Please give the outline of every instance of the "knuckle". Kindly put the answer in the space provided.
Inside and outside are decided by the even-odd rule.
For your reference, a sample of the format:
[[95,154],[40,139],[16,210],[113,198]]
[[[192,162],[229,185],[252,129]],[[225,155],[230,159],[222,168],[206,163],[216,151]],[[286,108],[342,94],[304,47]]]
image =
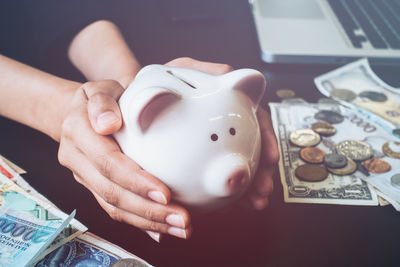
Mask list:
[[101,155],[103,156],[99,156],[98,160],[99,164],[99,171],[107,178],[111,178],[112,174],[113,165],[112,158],[107,155]]
[[144,210],[144,214],[145,218],[146,218],[150,220],[155,220],[157,218],[156,213],[152,208],[147,208]]
[[67,163],[66,154],[64,151],[64,146],[62,142],[60,142],[60,145],[57,156],[58,158],[58,160],[61,165],[66,167]]
[[112,184],[113,185],[106,187],[108,188],[103,189],[102,196],[104,200],[104,201],[113,206],[119,206],[119,191],[120,191],[116,185]]
[[112,219],[116,221],[121,222],[122,220],[122,218],[121,213],[119,209],[113,206],[112,206],[108,208],[107,212]]

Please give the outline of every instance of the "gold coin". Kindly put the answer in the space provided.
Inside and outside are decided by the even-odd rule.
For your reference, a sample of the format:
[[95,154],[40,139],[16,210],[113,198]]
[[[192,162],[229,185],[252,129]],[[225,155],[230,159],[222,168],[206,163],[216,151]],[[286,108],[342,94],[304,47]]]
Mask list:
[[332,173],[333,174],[342,176],[347,175],[349,175],[353,173],[357,170],[357,165],[353,160],[348,157],[347,158],[347,163],[345,167],[341,168],[331,168],[327,167],[328,171]]
[[335,134],[336,132],[336,130],[334,126],[330,123],[323,121],[319,121],[314,123],[311,125],[312,130],[321,135],[326,136],[330,136]]
[[372,158],[365,161],[361,164],[370,172],[375,173],[384,173],[388,172],[391,168],[390,164],[385,161],[381,159],[376,158]]
[[307,164],[299,166],[295,169],[295,174],[297,178],[304,181],[311,182],[316,182],[324,180],[327,176],[328,174],[327,170],[323,167],[319,165]]
[[315,147],[306,147],[300,150],[300,157],[305,161],[309,163],[318,164],[323,162],[323,159],[326,154],[322,149]]
[[392,158],[395,158],[400,159],[400,142],[392,141],[388,142],[387,142],[382,146],[382,150],[384,154]]
[[300,147],[314,146],[316,145],[320,142],[321,138],[320,137],[317,133],[310,129],[297,129],[299,130],[292,131],[289,136],[290,141],[295,145],[299,146]]
[[365,160],[371,157],[372,157],[373,153],[371,146],[363,142],[354,140],[346,140],[341,142],[336,145],[336,149],[338,153],[350,158],[354,160],[361,160],[359,161]]
[[280,89],[276,91],[276,95],[281,98],[285,99],[286,98],[291,98],[295,96],[295,92],[293,90],[287,89]]

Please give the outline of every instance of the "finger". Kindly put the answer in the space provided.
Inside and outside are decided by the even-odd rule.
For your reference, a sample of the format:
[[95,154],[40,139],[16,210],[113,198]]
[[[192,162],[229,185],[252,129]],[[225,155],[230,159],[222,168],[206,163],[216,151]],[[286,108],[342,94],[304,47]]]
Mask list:
[[103,93],[96,93],[89,98],[88,103],[88,113],[90,122],[94,130],[99,134],[104,135],[108,135],[117,132],[121,128],[122,124],[122,119],[119,107],[115,99]]
[[258,120],[260,125],[260,129],[262,144],[261,160],[260,164],[277,164],[279,160],[279,151],[275,134],[274,135],[273,127],[271,121],[270,115],[263,109],[259,106],[257,113]]
[[190,217],[187,211],[181,207],[173,204],[167,205],[162,205],[143,198],[130,192],[116,184],[111,182],[100,174],[81,153],[74,153],[73,157],[64,161],[68,167],[75,166],[74,173],[77,180],[94,193],[102,198],[104,201],[113,206],[147,219],[153,221],[164,223],[181,228],[185,228],[190,225]]
[[157,232],[155,232],[147,230],[148,231],[145,231],[150,237],[158,243],[160,243],[162,237],[161,233]]
[[72,144],[80,149],[86,156],[94,167],[105,177],[126,189],[143,197],[151,199],[162,204],[167,204],[170,200],[171,194],[167,186],[158,179],[142,169],[132,160],[122,153],[118,145],[112,137],[98,135],[92,128],[87,118],[85,114],[86,110],[77,111],[68,117],[64,122],[63,127],[64,138],[69,139]]
[[122,125],[122,120],[120,110],[117,101],[124,90],[122,86],[117,82],[110,80],[105,80],[94,83],[90,82],[83,84],[82,89],[87,97],[88,105],[88,111],[89,119],[94,130],[98,133],[104,135],[111,134],[119,130]]
[[207,62],[203,61],[196,60],[188,57],[181,57],[183,58],[178,58],[171,61],[165,64],[165,65],[173,67],[189,68],[215,75],[219,75],[227,73],[233,71],[233,67],[229,66],[231,65],[224,64]]
[[263,166],[258,169],[258,170],[254,178],[253,186],[254,190],[254,193],[261,197],[268,197],[273,191],[274,187],[273,180],[274,170],[273,166],[267,166],[263,167]]
[[191,227],[184,229],[168,225],[168,224],[151,221],[131,213],[125,211],[115,207],[104,201],[101,197],[94,193],[96,199],[102,207],[113,219],[130,224],[147,231],[165,233],[181,238],[185,239],[189,238],[192,231]]

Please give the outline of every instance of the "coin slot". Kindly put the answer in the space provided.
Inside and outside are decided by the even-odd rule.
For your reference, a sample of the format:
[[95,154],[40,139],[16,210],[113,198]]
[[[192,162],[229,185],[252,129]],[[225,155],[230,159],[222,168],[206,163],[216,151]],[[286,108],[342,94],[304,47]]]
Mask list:
[[171,71],[169,70],[165,72],[169,73],[168,74],[176,78],[184,83],[194,89],[198,89],[196,87],[182,78]]

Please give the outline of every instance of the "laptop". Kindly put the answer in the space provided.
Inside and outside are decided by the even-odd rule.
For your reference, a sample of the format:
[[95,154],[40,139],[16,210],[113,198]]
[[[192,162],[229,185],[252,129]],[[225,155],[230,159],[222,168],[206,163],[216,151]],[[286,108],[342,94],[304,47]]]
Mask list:
[[358,58],[367,57],[372,64],[400,64],[400,0],[248,0],[251,6],[263,60],[269,63],[318,63],[341,64],[353,61]]

